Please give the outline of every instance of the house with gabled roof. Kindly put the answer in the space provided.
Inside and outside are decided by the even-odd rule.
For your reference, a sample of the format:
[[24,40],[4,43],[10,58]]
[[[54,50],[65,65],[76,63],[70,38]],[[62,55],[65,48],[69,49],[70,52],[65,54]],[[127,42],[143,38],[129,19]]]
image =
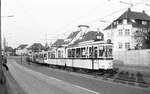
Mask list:
[[28,47],[28,50],[31,50],[33,52],[40,52],[46,49],[45,48],[41,43],[34,43]]
[[126,12],[123,13],[120,17],[115,20],[108,26],[104,29],[104,38],[107,42],[107,40],[111,40],[114,46],[114,52],[117,51],[124,51],[132,49],[140,49],[148,47],[150,47],[150,45],[148,45],[150,42],[150,16],[145,13],[145,11],[141,12],[139,12],[131,11],[130,7]]
[[54,48],[52,50],[54,51],[52,52],[56,54],[54,55],[60,58],[63,58],[61,57],[65,58],[66,57],[65,54],[66,46],[67,48],[70,44],[74,44],[74,42],[78,40],[78,39],[82,37],[82,35],[87,31],[84,29],[89,28],[89,26],[83,25],[79,25],[78,27],[80,30],[75,31],[70,34],[66,39],[58,39],[54,42],[52,46]]
[[60,47],[65,43],[64,40],[65,39],[57,39],[52,45],[52,47]]
[[29,45],[25,44],[23,44],[19,45],[16,49],[16,55],[27,55],[27,46]]
[[104,36],[103,33],[102,33],[98,31],[89,31],[85,33],[83,34],[85,35],[81,35],[83,36],[78,39],[73,43],[68,46],[71,47],[77,47],[83,44],[93,43],[94,42],[99,41],[103,41],[104,40]]

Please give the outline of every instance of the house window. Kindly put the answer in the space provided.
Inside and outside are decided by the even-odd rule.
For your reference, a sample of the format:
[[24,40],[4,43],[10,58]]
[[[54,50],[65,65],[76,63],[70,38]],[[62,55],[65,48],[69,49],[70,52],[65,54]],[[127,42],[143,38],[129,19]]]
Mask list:
[[130,43],[128,42],[125,43],[125,48],[128,49],[130,49]]
[[121,49],[123,45],[121,44],[123,43],[119,43],[119,49]]
[[101,36],[97,36],[97,39],[102,39],[102,37]]
[[119,36],[122,36],[123,34],[122,29],[119,29]]
[[130,30],[129,29],[125,29],[125,36],[129,36],[130,34]]

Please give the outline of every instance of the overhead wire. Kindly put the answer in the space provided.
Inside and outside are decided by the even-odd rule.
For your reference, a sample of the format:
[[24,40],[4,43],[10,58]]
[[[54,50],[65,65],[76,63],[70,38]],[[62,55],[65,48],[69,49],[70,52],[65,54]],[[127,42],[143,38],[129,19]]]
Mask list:
[[[113,12],[109,14],[104,16],[104,17],[99,18],[95,20],[89,21],[92,22],[99,21],[100,19],[104,19],[105,18],[113,15],[126,9],[128,8],[124,8]],[[20,3],[20,1],[21,0],[16,0],[18,3],[19,1],[19,4],[22,6],[20,6],[23,10],[23,11],[27,12],[24,14],[28,13],[30,14],[32,13],[28,10],[26,10],[26,9],[22,3]],[[98,5],[85,13],[86,14],[88,14],[92,12],[98,8],[99,8],[99,3]],[[77,21],[83,18],[85,16],[83,15],[81,16],[79,16],[76,20],[72,21],[73,24]],[[38,23],[36,17],[32,17],[34,18],[32,19],[35,23],[36,22],[37,25],[39,22]],[[134,5],[135,6],[136,4],[136,6],[142,3],[143,3],[143,0],[142,2],[139,2]],[[67,25],[73,25],[71,24],[67,23],[69,24],[67,24],[61,28],[68,26],[67,27],[69,26]],[[65,34],[69,31],[67,31],[61,34]],[[149,0],[144,0],[144,2],[146,1],[147,1]],[[73,30],[72,32],[74,32]]]
[[[113,12],[109,14],[104,16],[104,17],[99,18],[88,22],[88,24],[93,23],[97,21],[103,20],[103,19],[113,15],[117,13],[121,12],[128,9],[129,7],[125,7],[127,8],[123,8],[119,10]],[[146,2],[150,0],[144,0],[143,2],[143,0],[140,2],[138,2],[134,4],[131,5],[133,6],[129,6],[131,7],[129,8],[137,6]]]

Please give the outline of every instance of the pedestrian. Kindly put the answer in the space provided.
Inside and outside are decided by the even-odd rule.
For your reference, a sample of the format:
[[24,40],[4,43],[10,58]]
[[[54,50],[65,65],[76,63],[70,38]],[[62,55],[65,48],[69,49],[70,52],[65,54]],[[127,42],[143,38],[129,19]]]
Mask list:
[[2,62],[3,66],[6,68],[7,72],[9,69],[7,65],[7,57],[2,55]]

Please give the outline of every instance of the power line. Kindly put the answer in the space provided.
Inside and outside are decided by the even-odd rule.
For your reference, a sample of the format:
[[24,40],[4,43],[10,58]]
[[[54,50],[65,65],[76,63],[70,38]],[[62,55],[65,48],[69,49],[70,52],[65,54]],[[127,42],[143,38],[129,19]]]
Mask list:
[[[107,15],[106,15],[103,17],[93,20],[89,22],[88,23],[88,24],[94,22],[98,21],[113,15],[117,13],[121,12],[128,9],[129,7],[125,7],[127,8],[123,8],[119,10],[113,12]],[[134,4],[133,5],[132,3],[130,7],[134,7],[144,3],[150,0],[143,0],[145,1],[138,2]],[[131,3],[127,3],[129,4]]]

